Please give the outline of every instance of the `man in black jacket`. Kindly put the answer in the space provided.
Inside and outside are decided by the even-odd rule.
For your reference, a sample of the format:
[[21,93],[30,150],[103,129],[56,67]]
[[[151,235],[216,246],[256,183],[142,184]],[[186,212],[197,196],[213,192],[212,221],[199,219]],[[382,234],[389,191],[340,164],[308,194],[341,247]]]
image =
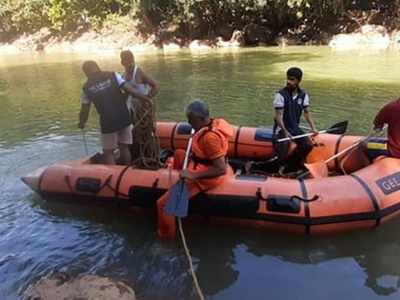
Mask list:
[[88,119],[91,103],[93,103],[99,115],[100,122],[101,136],[105,164],[115,164],[113,152],[118,147],[120,151],[121,163],[126,164],[131,164],[130,144],[132,144],[132,129],[130,117],[126,101],[126,97],[121,90],[122,89],[131,94],[136,98],[145,101],[150,101],[150,98],[140,93],[129,83],[124,80],[120,74],[113,72],[101,71],[96,62],[92,61],[85,61],[82,67],[83,71],[87,77],[87,81],[83,86],[81,96],[81,108],[79,116],[79,128],[83,129]]

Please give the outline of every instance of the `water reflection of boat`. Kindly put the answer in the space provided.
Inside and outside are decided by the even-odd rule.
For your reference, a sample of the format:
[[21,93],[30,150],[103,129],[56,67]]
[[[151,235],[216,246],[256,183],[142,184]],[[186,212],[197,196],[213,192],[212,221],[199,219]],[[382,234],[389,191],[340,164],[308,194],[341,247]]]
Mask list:
[[[400,183],[400,161],[392,158],[381,159],[370,164],[366,155],[358,148],[348,156],[331,162],[329,168],[337,173],[341,169],[350,175],[301,180],[275,177],[257,174],[243,175],[237,173],[231,176],[218,187],[201,194],[190,202],[190,215],[211,218],[236,223],[243,223],[274,230],[283,230],[297,233],[318,234],[359,229],[374,228],[398,214],[400,207]],[[128,166],[108,166],[96,163],[95,156],[87,159],[59,162],[39,170],[23,178],[25,182],[45,198],[69,198],[77,201],[82,199],[109,202],[115,201],[142,209],[151,209],[155,207],[156,199],[178,180],[178,172],[167,167],[156,170],[135,169]],[[236,133],[230,142],[229,156],[233,159],[260,159],[273,155],[271,130],[246,127],[236,127]],[[362,137],[327,134],[317,135],[315,148],[307,158],[310,162],[324,160],[355,142],[359,141]],[[168,149],[185,148],[190,129],[186,123],[159,123],[157,128],[162,148]]]
[[[208,295],[214,295],[238,283],[241,287],[240,274],[242,270],[238,265],[241,261],[248,259],[238,249],[242,248],[259,262],[257,268],[252,269],[253,275],[252,284],[242,288],[251,289],[261,285],[266,289],[273,289],[278,280],[263,281],[267,272],[273,277],[278,270],[273,269],[264,258],[281,261],[277,264],[294,264],[292,268],[299,269],[302,275],[307,276],[307,270],[314,265],[317,272],[319,265],[327,265],[331,268],[355,268],[357,280],[361,280],[359,289],[363,285],[378,295],[391,295],[399,290],[400,270],[397,258],[400,248],[398,237],[398,222],[386,227],[384,231],[372,231],[368,234],[355,233],[306,239],[301,236],[290,236],[272,233],[265,234],[246,228],[235,228],[203,219],[202,226],[195,224],[187,224],[185,230],[196,266],[196,270],[204,292]],[[180,256],[178,249],[172,244],[160,246],[155,238],[155,224],[148,218],[141,216],[133,221],[130,211],[110,210],[107,206],[79,205],[63,202],[34,200],[48,215],[70,221],[79,220],[93,224],[105,224],[105,228],[123,238],[126,249],[135,249],[131,255],[137,257],[135,265],[143,273],[138,276],[139,286],[156,285],[159,280],[170,280],[171,274],[164,270],[168,265],[167,261],[173,261],[176,265],[172,278],[180,277],[177,284],[175,279],[170,281],[168,286],[172,293],[179,293],[184,299],[190,292],[191,283],[188,273],[185,277],[181,272],[187,272],[185,261],[177,263],[171,255]],[[312,285],[312,278],[303,277],[304,289],[309,293],[307,286]],[[342,281],[350,280],[346,278],[336,278],[336,284],[340,285]],[[143,261],[140,255],[151,258],[149,262]],[[384,282],[385,277],[391,277],[391,283]],[[313,290],[318,289],[323,287],[313,286]],[[135,234],[131,234],[133,225]],[[182,284],[187,279],[187,286]]]

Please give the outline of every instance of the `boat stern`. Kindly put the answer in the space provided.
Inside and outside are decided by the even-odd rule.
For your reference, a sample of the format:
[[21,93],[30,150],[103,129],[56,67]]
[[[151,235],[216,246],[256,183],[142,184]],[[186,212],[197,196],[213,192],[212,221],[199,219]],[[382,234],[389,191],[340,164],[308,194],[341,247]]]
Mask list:
[[21,177],[21,180],[29,187],[34,191],[37,193],[40,193],[40,180],[41,176],[47,167],[48,166],[44,166],[44,167],[39,168],[34,171],[30,173],[25,176]]

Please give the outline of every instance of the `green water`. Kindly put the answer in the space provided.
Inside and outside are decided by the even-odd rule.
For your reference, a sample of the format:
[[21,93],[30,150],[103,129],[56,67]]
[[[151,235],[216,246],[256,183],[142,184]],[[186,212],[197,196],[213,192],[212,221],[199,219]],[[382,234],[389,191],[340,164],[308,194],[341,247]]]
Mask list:
[[[21,55],[2,55],[0,59],[0,299],[17,299],[29,283],[52,271],[62,271],[72,274],[93,273],[123,280],[135,287],[142,299],[196,299],[182,250],[179,246],[161,244],[156,237],[154,220],[134,217],[125,212],[108,210],[100,207],[77,206],[73,204],[44,202],[21,183],[19,177],[39,167],[59,160],[78,158],[84,154],[82,138],[77,128],[80,89],[85,79],[80,69],[83,59],[96,59],[104,70],[121,70],[118,55],[96,56],[25,54]],[[285,49],[271,48],[258,48],[229,52],[162,54],[139,54],[136,58],[139,65],[160,83],[161,91],[156,101],[158,120],[184,120],[183,108],[193,97],[208,100],[213,116],[222,116],[235,124],[256,126],[272,124],[272,100],[274,93],[285,84],[285,70],[291,66],[300,66],[304,71],[303,86],[311,95],[311,109],[317,125],[321,129],[342,120],[350,120],[349,132],[356,134],[367,134],[376,111],[387,101],[400,96],[400,53],[393,50],[384,52],[333,52],[327,47],[290,47]],[[209,299],[379,299],[398,299],[400,282],[399,237],[400,222],[396,221],[374,231],[357,233],[338,237],[310,238],[260,233],[251,230],[209,226],[188,226],[189,245],[192,251],[202,287]],[[88,140],[91,153],[98,150],[97,117],[93,111],[88,128]]]

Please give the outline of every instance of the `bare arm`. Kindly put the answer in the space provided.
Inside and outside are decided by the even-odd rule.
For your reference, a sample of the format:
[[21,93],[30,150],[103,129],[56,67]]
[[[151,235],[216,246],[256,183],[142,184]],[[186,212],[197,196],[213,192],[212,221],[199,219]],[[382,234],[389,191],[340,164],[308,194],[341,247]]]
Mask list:
[[285,135],[285,136],[290,137],[291,137],[291,135],[286,128],[283,121],[283,109],[277,109],[276,107],[275,112],[275,120],[278,126],[279,127],[280,127]]
[[317,130],[314,123],[313,119],[311,115],[311,112],[307,109],[309,108],[305,108],[304,111],[304,116],[312,131],[316,133],[317,131]]
[[147,75],[140,69],[142,77],[143,82],[146,83],[151,86],[151,90],[149,94],[149,95],[151,98],[158,94],[160,88],[157,82],[152,79],[152,78]]
[[90,108],[90,104],[81,104],[81,109],[79,115],[79,121],[78,128],[82,129],[84,128],[89,116]]
[[212,160],[212,164],[206,171],[200,172],[191,172],[187,169],[182,171],[181,174],[181,178],[184,178],[192,180],[206,179],[213,178],[226,174],[226,163],[225,158],[226,157],[222,156],[221,157],[214,160]]
[[373,124],[374,122],[374,130],[378,131],[383,129],[384,124],[388,122],[388,113],[389,109],[387,108],[390,106],[384,106],[378,113],[375,118]]
[[151,100],[148,96],[144,95],[137,91],[137,90],[131,83],[127,82],[126,82],[120,87],[130,94],[136,98],[142,100],[151,102]]

